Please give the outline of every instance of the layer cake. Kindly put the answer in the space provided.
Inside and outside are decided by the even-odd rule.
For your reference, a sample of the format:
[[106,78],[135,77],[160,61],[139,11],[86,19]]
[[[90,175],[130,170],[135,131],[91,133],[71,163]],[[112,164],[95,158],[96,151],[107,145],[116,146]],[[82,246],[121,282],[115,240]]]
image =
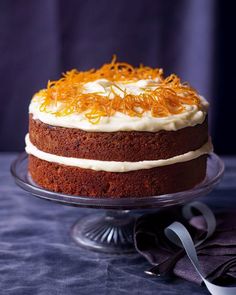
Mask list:
[[105,64],[101,68],[83,72],[72,70],[64,74],[62,78],[56,81],[49,81],[47,87],[34,95],[29,106],[29,133],[26,137],[26,150],[29,155],[29,172],[33,180],[39,185],[49,190],[72,195],[113,198],[153,196],[177,192],[192,188],[205,179],[206,171],[207,156],[212,150],[212,145],[208,133],[208,124],[207,117],[208,103],[199,93],[186,83],[182,83],[177,75],[173,74],[165,78],[162,70],[143,66],[134,67],[126,63],[119,63],[114,57],[111,63]]

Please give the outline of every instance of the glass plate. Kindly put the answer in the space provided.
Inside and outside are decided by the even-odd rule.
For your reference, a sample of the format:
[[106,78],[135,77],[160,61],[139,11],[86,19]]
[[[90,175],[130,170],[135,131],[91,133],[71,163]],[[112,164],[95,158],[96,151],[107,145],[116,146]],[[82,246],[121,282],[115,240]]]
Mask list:
[[16,182],[21,188],[40,198],[58,202],[69,205],[94,208],[113,209],[129,209],[154,208],[158,208],[180,204],[206,194],[211,191],[220,180],[224,171],[224,165],[220,158],[216,154],[212,153],[209,155],[207,165],[207,174],[205,180],[193,188],[193,189],[181,192],[156,196],[139,197],[111,198],[98,198],[82,196],[76,196],[53,192],[40,187],[33,182],[28,174],[28,157],[26,153],[22,153],[11,165],[11,172]]
[[134,221],[134,217],[129,214],[129,210],[138,209],[146,209],[161,208],[185,203],[210,192],[221,179],[224,171],[224,165],[221,159],[214,153],[210,154],[207,161],[207,171],[205,180],[190,190],[170,194],[155,196],[135,197],[115,198],[98,198],[68,195],[47,190],[35,184],[30,177],[28,173],[28,157],[26,153],[21,153],[11,166],[11,172],[17,184],[26,191],[37,197],[66,205],[102,209],[106,209],[106,213],[104,216],[93,214],[83,218],[74,225],[72,229],[72,236],[77,243],[84,247],[103,252],[110,253],[118,253],[129,252],[133,250],[133,239],[132,234]]

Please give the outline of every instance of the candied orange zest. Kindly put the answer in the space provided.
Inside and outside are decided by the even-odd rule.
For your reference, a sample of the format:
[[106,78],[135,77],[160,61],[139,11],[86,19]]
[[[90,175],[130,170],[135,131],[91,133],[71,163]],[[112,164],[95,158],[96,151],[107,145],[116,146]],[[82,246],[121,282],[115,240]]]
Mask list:
[[[111,62],[103,65],[100,69],[93,69],[86,71],[78,71],[74,69],[63,74],[61,79],[57,81],[48,81],[47,87],[36,94],[44,99],[40,106],[40,111],[45,112],[52,113],[58,116],[65,116],[75,113],[84,113],[86,118],[93,124],[98,124],[102,116],[113,116],[117,111],[132,117],[135,116],[141,117],[144,112],[150,112],[153,117],[163,117],[181,113],[185,110],[186,105],[195,105],[201,107],[199,96],[196,90],[186,83],[181,83],[180,78],[174,73],[164,79],[162,69],[148,67],[142,65],[135,67],[127,63],[121,62],[117,62],[115,54]],[[108,96],[102,96],[100,92],[94,93],[83,93],[83,84],[94,81],[99,79],[106,79],[113,82]],[[148,88],[143,88],[143,92],[139,95],[129,94],[119,86],[116,82],[128,83],[146,79],[157,80],[157,83],[151,81]],[[118,95],[115,88],[122,92],[122,97]],[[52,105],[56,106],[56,111],[51,110]]]

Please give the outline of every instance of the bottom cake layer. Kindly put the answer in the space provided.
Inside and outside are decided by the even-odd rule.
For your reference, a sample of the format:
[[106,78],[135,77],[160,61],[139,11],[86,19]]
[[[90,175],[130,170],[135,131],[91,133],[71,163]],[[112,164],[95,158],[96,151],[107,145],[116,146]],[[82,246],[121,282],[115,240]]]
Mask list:
[[190,161],[144,170],[139,170],[122,173],[117,173],[91,170],[78,168],[45,161],[29,154],[29,171],[34,181],[39,185],[49,190],[62,193],[81,196],[118,198],[127,197],[142,197],[159,195],[187,190],[192,188],[205,179],[206,172],[207,154]]

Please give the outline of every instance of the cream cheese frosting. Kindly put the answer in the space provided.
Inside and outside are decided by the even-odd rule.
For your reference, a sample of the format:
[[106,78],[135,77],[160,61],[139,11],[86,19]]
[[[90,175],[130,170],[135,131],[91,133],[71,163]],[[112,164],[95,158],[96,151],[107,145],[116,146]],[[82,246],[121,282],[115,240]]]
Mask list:
[[118,95],[123,98],[124,96],[124,90],[125,90],[127,94],[139,95],[140,94],[144,92],[144,89],[154,89],[158,86],[159,82],[159,78],[155,78],[157,79],[151,79],[134,81],[118,82],[113,82],[106,79],[99,79],[92,82],[85,83],[83,86],[83,93],[99,93],[100,95],[112,97],[111,89]]
[[58,163],[63,165],[77,167],[85,169],[91,169],[96,171],[117,172],[126,172],[145,169],[149,169],[173,164],[183,162],[189,161],[199,157],[205,154],[208,154],[213,151],[213,147],[210,138],[208,142],[198,149],[193,151],[190,151],[184,154],[173,157],[168,159],[154,160],[150,160],[134,162],[103,161],[99,160],[84,159],[78,158],[60,156],[53,154],[47,153],[38,149],[38,148],[31,143],[29,136],[29,134],[27,134],[25,139],[26,145],[25,149],[27,153],[32,155],[40,159],[50,162]]
[[[208,102],[201,96],[199,96],[201,103],[200,109],[197,105],[185,105],[185,111],[181,113],[167,116],[168,117],[153,117],[150,112],[144,112],[142,117],[132,117],[123,113],[117,112],[113,115],[109,117],[101,117],[99,124],[93,124],[87,120],[84,113],[75,113],[65,116],[57,116],[52,113],[41,111],[40,107],[44,99],[38,95],[35,95],[32,100],[29,107],[29,113],[33,114],[33,119],[37,120],[50,125],[69,128],[75,128],[90,132],[106,132],[129,131],[141,131],[156,132],[160,130],[173,131],[189,126],[194,126],[203,123],[207,114]],[[154,89],[158,84],[158,79],[154,80],[141,80],[134,82],[130,81],[124,82],[115,82],[115,83],[105,79],[101,79],[91,82],[85,83],[83,87],[83,93],[99,93],[99,95],[106,96],[110,95],[112,100],[111,88],[120,96],[124,95],[124,90],[130,94],[138,95],[144,91],[144,89]],[[61,106],[59,102],[51,107],[52,112],[59,110]]]

